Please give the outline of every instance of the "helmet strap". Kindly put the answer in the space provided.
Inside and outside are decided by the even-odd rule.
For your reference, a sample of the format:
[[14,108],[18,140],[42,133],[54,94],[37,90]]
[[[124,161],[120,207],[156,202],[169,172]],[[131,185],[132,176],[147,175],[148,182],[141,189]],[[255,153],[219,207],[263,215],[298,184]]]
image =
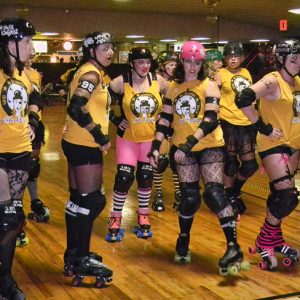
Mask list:
[[145,76],[140,75],[133,66],[133,69],[137,75],[141,78],[146,78],[148,74]]
[[293,78],[297,76],[299,74],[292,75],[288,70],[286,67],[286,57],[284,57],[283,60],[283,68],[288,75]]
[[94,56],[90,58],[97,63],[101,68],[105,69],[105,66],[101,64],[101,63],[97,58],[95,48],[93,48],[93,54]]
[[19,75],[20,77],[24,68],[24,62],[23,64],[20,60],[19,51],[19,47],[18,42],[19,41],[15,40],[16,50],[16,55],[13,55],[10,51],[8,47],[7,48],[9,55],[15,59],[15,65],[19,72]]

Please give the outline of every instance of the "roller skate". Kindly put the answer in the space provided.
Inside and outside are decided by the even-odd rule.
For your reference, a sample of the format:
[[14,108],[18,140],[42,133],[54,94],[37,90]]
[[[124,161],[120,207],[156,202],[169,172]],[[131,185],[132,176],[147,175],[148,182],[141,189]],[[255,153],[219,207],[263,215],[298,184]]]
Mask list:
[[178,263],[190,263],[191,261],[191,254],[189,250],[190,235],[186,234],[179,234],[176,245],[175,262]]
[[274,271],[277,268],[278,264],[277,259],[275,255],[275,252],[273,247],[258,247],[257,245],[253,247],[250,247],[249,249],[249,253],[251,254],[255,254],[257,253],[261,255],[261,257],[263,260],[258,263],[258,268],[262,270]]
[[[68,277],[72,277],[74,274],[74,266],[78,259],[77,256],[77,249],[66,249],[65,253],[64,254],[64,276]],[[100,262],[102,262],[102,257],[96,253],[90,251],[89,256],[90,257]]]
[[28,218],[31,220],[33,220],[39,223],[48,222],[50,217],[50,211],[48,207],[44,205],[44,203],[39,199],[35,199],[31,201],[31,210],[33,211],[28,214]]
[[105,238],[106,241],[111,242],[120,242],[123,236],[124,236],[125,230],[121,228],[120,229],[121,225],[122,212],[111,211],[111,216],[109,220],[109,225],[108,232]]
[[165,209],[164,201],[163,199],[163,195],[161,191],[157,191],[154,197],[154,199],[152,205],[152,209],[155,211],[164,211]]
[[178,211],[180,202],[181,200],[181,193],[182,192],[178,191],[174,193],[175,201],[174,203],[173,201],[172,208],[173,209],[175,210]]
[[229,275],[236,276],[240,270],[247,271],[250,267],[250,266],[249,262],[247,262],[243,261],[243,254],[238,244],[231,242],[227,245],[227,247],[226,251],[224,255],[219,261],[219,267],[220,267],[219,271],[220,275],[225,276]]
[[274,247],[275,252],[278,253],[282,254],[284,257],[282,261],[282,262],[285,267],[289,267],[296,263],[298,260],[299,255],[299,251],[296,249],[291,247],[286,243],[284,242],[282,245]]
[[139,238],[145,238],[143,239],[151,238],[152,236],[152,231],[150,230],[151,226],[149,220],[149,208],[139,208],[138,213],[138,222],[139,226],[134,227],[133,233],[134,232],[137,236]]
[[10,299],[17,300],[24,300],[26,299],[26,295],[25,294],[18,286],[11,274],[7,274],[4,278],[0,278],[0,299],[5,299],[12,300]]
[[79,258],[75,264],[73,271],[74,271],[75,276],[73,280],[73,286],[80,286],[86,276],[91,276],[96,278],[95,287],[100,288],[104,287],[106,284],[112,281],[112,276],[113,272],[105,265],[97,260],[89,256],[84,256],[86,257]]
[[24,230],[23,230],[17,235],[16,246],[17,247],[23,247],[29,244],[29,240],[27,236],[26,238],[26,234]]

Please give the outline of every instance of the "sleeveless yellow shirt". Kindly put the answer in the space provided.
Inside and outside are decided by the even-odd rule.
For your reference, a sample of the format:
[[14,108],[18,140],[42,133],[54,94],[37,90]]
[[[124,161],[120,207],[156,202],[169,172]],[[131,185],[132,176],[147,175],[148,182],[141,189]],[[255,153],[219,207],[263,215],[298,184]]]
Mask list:
[[155,74],[152,74],[152,78],[151,85],[147,91],[141,93],[135,91],[126,78],[124,78],[124,95],[121,104],[121,109],[126,118],[129,123],[129,128],[126,128],[124,133],[122,137],[126,140],[134,142],[143,142],[152,141],[155,137],[155,132],[156,128],[155,123],[158,117],[159,112],[161,111],[162,101],[159,91],[158,83]]
[[32,90],[30,82],[28,78],[23,71],[20,77],[18,70],[14,68],[13,77],[8,77],[1,69],[0,72],[1,106],[0,111],[0,153],[19,153],[28,151],[32,151],[31,143],[29,134],[28,115],[28,105],[29,95]]
[[228,122],[234,125],[246,126],[252,124],[249,120],[240,109],[238,109],[235,103],[235,98],[237,94],[241,92],[245,88],[252,86],[252,79],[250,74],[248,70],[244,68],[241,68],[239,74],[234,74],[226,68],[222,68],[219,70],[221,77],[221,88],[220,111],[220,119]]
[[273,127],[281,130],[283,134],[282,138],[278,140],[276,139],[270,140],[267,136],[258,133],[257,141],[258,147],[258,151],[261,152],[280,145],[286,145],[296,149],[300,149],[300,80],[299,76],[295,77],[295,88],[292,88],[288,83],[284,81],[279,72],[272,72],[277,77],[281,94],[281,97],[275,101],[269,101],[263,98],[260,99],[259,110],[261,117],[266,124],[270,123]]
[[[70,99],[74,92],[78,88],[80,78],[85,74],[90,72],[94,72],[98,74],[101,82],[96,87],[92,93],[86,105],[87,109],[90,113],[92,117],[94,122],[101,125],[101,129],[104,135],[108,133],[109,113],[111,99],[106,86],[102,81],[101,73],[91,62],[87,62],[78,69],[70,85]],[[99,144],[95,143],[93,136],[84,128],[80,127],[77,122],[68,117],[65,130],[63,135],[63,139],[71,143],[91,147],[99,147]]]
[[[173,144],[177,146],[186,142],[186,136],[194,134],[204,116],[205,106],[205,93],[210,79],[208,78],[202,81],[196,80],[179,84],[174,82],[171,83],[169,90],[169,94],[172,101],[173,113],[174,117],[173,122],[174,133],[172,139]],[[204,137],[193,147],[192,151],[200,151],[207,148],[219,147],[224,145],[223,133],[219,124],[218,127],[211,133]]]

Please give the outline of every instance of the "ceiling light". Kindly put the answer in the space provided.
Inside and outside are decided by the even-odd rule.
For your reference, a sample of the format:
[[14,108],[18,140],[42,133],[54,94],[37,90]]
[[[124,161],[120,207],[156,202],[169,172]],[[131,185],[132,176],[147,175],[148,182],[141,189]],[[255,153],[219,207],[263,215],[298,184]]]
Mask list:
[[162,39],[159,41],[164,42],[175,42],[178,40],[174,39]]
[[218,41],[218,44],[227,44],[229,42],[225,40],[220,40],[222,41]]
[[59,35],[59,33],[55,32],[44,32],[40,33],[40,35],[45,36],[52,36]]
[[254,39],[250,40],[250,42],[268,42],[271,40],[265,39]]
[[127,35],[126,38],[143,38],[146,36],[142,35]]
[[292,9],[288,10],[288,12],[296,14],[300,14],[300,8],[295,8],[297,9]]
[[146,40],[136,40],[138,41],[134,41],[134,43],[139,44],[146,44],[150,42]]
[[210,40],[210,38],[206,37],[194,37],[190,39],[192,40],[199,41]]

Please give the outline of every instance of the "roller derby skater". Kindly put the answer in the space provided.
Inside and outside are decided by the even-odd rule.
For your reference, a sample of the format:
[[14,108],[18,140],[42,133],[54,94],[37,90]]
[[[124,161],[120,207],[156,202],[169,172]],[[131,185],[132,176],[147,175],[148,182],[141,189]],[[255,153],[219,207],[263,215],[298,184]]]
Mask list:
[[109,221],[109,225],[108,232],[105,239],[109,242],[117,242],[121,241],[121,240],[124,235],[124,229],[121,228],[121,225],[122,213],[120,212],[111,211],[111,216]]
[[109,110],[107,101],[110,97],[106,85],[102,84],[102,70],[110,64],[114,53],[111,35],[106,32],[92,32],[85,37],[83,44],[83,55],[78,70],[73,76],[70,85],[70,101],[67,108],[68,118],[62,141],[62,148],[68,162],[68,173],[70,198],[66,205],[65,215],[67,238],[67,247],[64,254],[64,276],[74,276],[73,285],[78,287],[86,276],[92,276],[96,278],[96,287],[101,287],[112,280],[112,271],[102,264],[102,256],[90,252],[90,243],[94,221],[104,209],[106,202],[105,196],[101,191],[103,180],[103,155],[111,146],[108,135]]
[[230,202],[233,207],[236,218],[239,220],[241,215],[246,211],[246,206],[240,197],[242,187],[251,176],[258,170],[258,166],[255,155],[256,130],[249,120],[239,108],[235,105],[235,97],[245,88],[249,87],[252,83],[252,77],[247,69],[241,67],[244,53],[242,43],[230,42],[224,46],[223,54],[226,66],[215,73],[215,78],[218,84],[221,88],[220,111],[220,120],[225,142],[225,182],[226,192]]
[[[141,47],[135,47],[129,53],[128,59],[130,70],[127,74],[121,75],[111,81],[110,86],[111,90],[118,95],[122,95],[122,99],[119,103],[121,107],[121,116],[112,116],[110,117],[119,121],[115,124],[117,127],[116,150],[117,170],[115,177],[113,192],[113,203],[112,216],[122,212],[127,196],[129,190],[136,178],[138,188],[137,190],[139,215],[138,222],[142,229],[136,233],[138,237],[150,237],[150,231],[142,228],[150,227],[148,216],[149,213],[148,208],[150,201],[153,177],[153,169],[149,162],[148,154],[151,147],[151,142],[154,138],[156,121],[161,108],[162,102],[160,94],[166,91],[168,84],[159,74],[151,73],[150,70],[153,59],[152,55],[149,49]],[[110,237],[114,236],[112,229],[119,226],[117,222],[109,224],[108,242],[112,241]],[[141,211],[147,211],[147,222],[145,225]],[[114,238],[118,241],[122,238],[117,234]]]
[[0,130],[1,134],[0,145],[0,257],[0,298],[5,299],[24,300],[26,297],[15,281],[12,275],[12,268],[16,244],[16,236],[23,228],[25,220],[25,216],[23,208],[23,197],[28,177],[28,172],[30,161],[30,154],[32,150],[31,142],[38,124],[38,112],[42,106],[40,95],[32,86],[28,78],[24,72],[24,64],[31,56],[33,47],[32,42],[32,37],[37,33],[30,22],[21,18],[5,18],[0,21],[0,88],[3,94],[2,96],[5,101],[5,105],[1,106],[0,113],[0,119],[6,122],[0,122]]
[[134,232],[137,236],[139,238],[145,238],[143,239],[151,238],[152,236],[151,226],[149,220],[149,208],[139,208],[138,213],[138,222],[139,226],[137,226],[134,228]]
[[[262,79],[250,87],[243,90],[236,100],[236,104],[251,121],[259,132],[257,138],[258,153],[267,172],[270,180],[270,193],[268,197],[265,221],[257,238],[255,247],[250,248],[250,253],[260,253],[263,260],[259,265],[260,269],[275,270],[278,265],[275,254],[280,253],[284,256],[283,265],[290,266],[296,262],[298,258],[298,251],[287,244],[284,240],[281,227],[282,221],[294,211],[300,201],[298,199],[299,193],[295,185],[295,176],[298,166],[300,143],[299,145],[300,123],[300,116],[297,107],[298,103],[294,95],[300,91],[300,80],[298,74],[300,70],[300,42],[295,40],[290,42],[280,42],[275,47],[275,55],[278,65],[278,70],[265,75]],[[260,99],[259,106],[260,117],[252,105],[252,103],[258,98]]]
[[[223,148],[224,142],[221,128],[217,118],[219,104],[220,92],[216,83],[205,77],[202,66],[205,59],[205,50],[203,44],[189,40],[182,46],[181,55],[181,62],[176,69],[174,82],[170,87],[165,97],[162,115],[158,122],[156,133],[156,139],[152,142],[151,155],[151,163],[153,167],[157,167],[160,145],[164,137],[164,127],[174,127],[174,133],[172,137],[175,163],[179,178],[181,197],[178,209],[178,215],[180,231],[176,246],[175,262],[191,262],[189,249],[190,233],[193,222],[194,216],[201,203],[199,180],[203,179],[205,190],[203,194],[203,198],[206,204],[213,213],[217,215],[227,241],[227,251],[222,260],[221,266],[228,269],[235,261],[242,262],[243,256],[237,245],[236,226],[235,217],[231,206],[226,195],[224,185],[224,155]],[[239,255],[230,252],[230,248],[239,249]],[[202,107],[202,110],[191,112],[191,107]]]

